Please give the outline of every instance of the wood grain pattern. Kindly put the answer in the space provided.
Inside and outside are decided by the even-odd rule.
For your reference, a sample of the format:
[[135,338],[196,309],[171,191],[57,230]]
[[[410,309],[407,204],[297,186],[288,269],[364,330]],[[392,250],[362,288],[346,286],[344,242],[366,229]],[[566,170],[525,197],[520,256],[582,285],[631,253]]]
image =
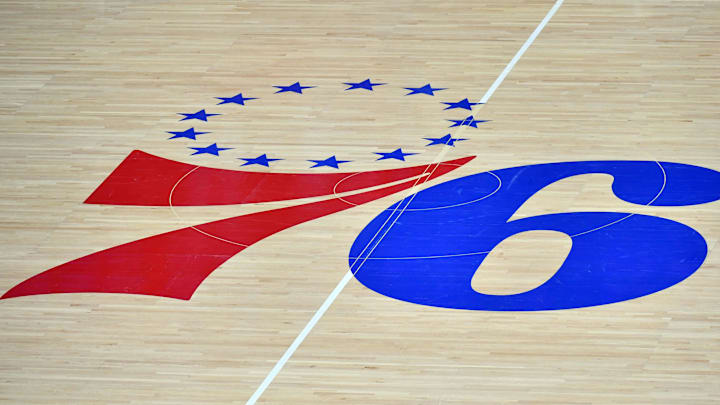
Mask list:
[[[242,158],[265,153],[285,159],[267,168],[249,165],[248,170],[309,173],[336,169],[310,169],[307,160],[337,155],[344,171],[389,169],[430,162],[437,153],[421,139],[447,134],[448,119],[464,118],[457,110],[443,112],[441,101],[478,100],[553,4],[552,0],[426,1],[116,1],[0,1],[0,292],[43,270],[102,249],[193,224],[294,204],[289,202],[213,207],[144,207],[81,204],[133,148],[191,164],[238,170]],[[585,210],[620,210],[666,217],[696,228],[706,239],[710,250],[704,266],[688,280],[657,294],[622,303],[584,309],[528,313],[459,311],[419,306],[390,299],[351,282],[259,401],[264,404],[712,404],[720,395],[720,255],[720,202],[686,207],[638,207],[612,197],[606,176],[590,175],[557,185],[531,200],[518,215]],[[222,265],[187,302],[147,296],[100,294],[45,295],[0,301],[0,404],[243,404],[345,273],[349,246],[365,224],[398,198],[392,196],[273,235]],[[447,179],[492,169],[544,162],[611,159],[674,161],[720,170],[717,66],[720,6],[717,1],[568,0],[487,104],[476,109],[476,117],[493,121],[461,132],[467,140],[448,150],[446,160],[477,154],[477,159],[448,175]],[[223,113],[223,118],[195,125],[210,134],[170,141],[166,132],[187,129],[177,114],[202,108]],[[372,92],[346,94],[342,83],[368,78],[389,84]],[[377,161],[373,153],[402,147],[420,154],[401,161]],[[222,156],[190,155],[189,147],[215,143],[235,148]],[[529,248],[503,252],[509,268],[538,259]],[[259,99],[243,107],[218,106],[215,98],[240,93]],[[426,84],[449,88],[433,96],[405,96],[404,88]],[[276,94],[274,86],[299,82],[317,87],[304,94]],[[488,285],[504,285],[505,280],[486,280]]]

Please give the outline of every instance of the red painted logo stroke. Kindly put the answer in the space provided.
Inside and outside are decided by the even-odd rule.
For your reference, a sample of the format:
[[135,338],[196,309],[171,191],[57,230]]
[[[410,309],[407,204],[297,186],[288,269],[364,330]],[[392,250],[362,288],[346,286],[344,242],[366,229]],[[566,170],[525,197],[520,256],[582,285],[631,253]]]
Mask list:
[[[234,217],[180,229],[123,244],[70,261],[29,278],[9,290],[0,299],[42,294],[87,292],[141,294],[189,300],[205,278],[223,263],[247,247],[271,235],[293,226],[381,198],[426,182],[468,163],[474,156],[444,162],[389,170],[347,173],[305,174],[248,172],[201,167],[165,159],[136,150],[132,152],[84,202],[90,204],[161,206],[201,206],[269,202],[330,195],[359,191],[355,194],[309,203]],[[368,192],[358,190],[376,187]]]

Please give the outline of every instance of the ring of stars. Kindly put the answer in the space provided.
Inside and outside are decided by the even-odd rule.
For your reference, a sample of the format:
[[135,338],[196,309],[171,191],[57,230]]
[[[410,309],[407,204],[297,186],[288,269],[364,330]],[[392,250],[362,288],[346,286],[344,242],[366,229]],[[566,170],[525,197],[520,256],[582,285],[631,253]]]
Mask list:
[[[416,87],[403,87],[407,92],[404,96],[422,95],[434,97],[436,92],[447,90],[447,88],[435,87],[429,83]],[[376,91],[375,87],[387,85],[387,83],[374,82],[369,78],[355,82],[342,82],[346,86],[345,91],[357,90]],[[406,161],[406,157],[419,154],[419,152],[405,152],[399,147],[389,152],[372,152],[379,156],[375,161],[390,160]],[[339,169],[340,165],[352,162],[351,160],[342,160],[333,155],[323,159],[307,159],[312,164],[310,168],[326,167]],[[275,94],[286,93],[305,94],[304,90],[312,89],[318,87],[313,85],[304,85],[298,81],[288,85],[272,85],[276,89]],[[257,165],[267,167],[273,162],[284,160],[280,158],[271,158],[264,153],[256,157],[242,157],[237,159],[244,161],[241,166]],[[221,152],[235,149],[228,147],[221,147],[215,143],[202,147],[188,147],[194,151],[191,155],[206,155],[220,156]],[[231,96],[214,98],[221,101],[216,105],[232,104],[238,106],[246,106],[246,102],[259,99],[260,98],[245,96],[242,92]],[[183,117],[180,121],[194,120],[205,122],[223,114],[207,112],[205,108],[193,113],[177,113]],[[453,138],[450,133],[437,138],[428,137],[423,139],[429,141],[425,146],[444,145],[454,147],[456,142],[468,140],[468,138]],[[194,126],[180,131],[166,131],[172,135],[169,140],[182,138],[197,141],[197,136],[210,133],[196,130]],[[443,110],[450,110],[459,109],[472,111],[473,106],[484,104],[479,102],[472,102],[467,98],[456,102],[448,101],[441,102],[446,106]],[[458,120],[452,119],[446,120],[454,123],[449,127],[458,127],[467,126],[478,129],[478,124],[489,122],[488,120],[475,119],[473,115]]]

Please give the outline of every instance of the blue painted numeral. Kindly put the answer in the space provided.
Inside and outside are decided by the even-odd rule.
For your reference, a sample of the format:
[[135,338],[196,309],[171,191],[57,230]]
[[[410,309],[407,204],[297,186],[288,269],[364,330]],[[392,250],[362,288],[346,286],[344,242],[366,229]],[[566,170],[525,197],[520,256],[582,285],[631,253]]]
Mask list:
[[[603,173],[614,177],[612,189],[617,198],[639,205],[678,206],[706,203],[720,199],[720,173],[706,168],[675,163],[638,161],[590,161],[530,165],[477,174],[439,184],[395,204],[371,221],[357,238],[350,251],[350,266],[359,282],[380,294],[416,304],[461,309],[503,311],[527,311],[578,308],[619,302],[654,293],[681,282],[699,268],[707,254],[706,242],[699,233],[684,224],[658,217],[636,214],[608,212],[578,212],[544,215],[508,221],[522,204],[543,188],[562,179],[582,174]],[[564,263],[548,281],[532,290],[513,295],[493,295],[478,293],[471,288],[472,277],[488,253],[503,240],[515,234],[531,230],[549,230],[563,232],[572,238],[572,248]]]

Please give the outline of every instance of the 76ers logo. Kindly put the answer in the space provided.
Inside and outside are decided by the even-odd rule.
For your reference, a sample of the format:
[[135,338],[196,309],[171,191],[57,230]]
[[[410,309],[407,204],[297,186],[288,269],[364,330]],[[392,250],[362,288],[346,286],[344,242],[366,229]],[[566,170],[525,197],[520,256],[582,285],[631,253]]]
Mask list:
[[[564,178],[589,173],[605,173],[614,177],[612,189],[617,198],[639,205],[680,206],[706,203],[720,199],[720,173],[709,169],[677,163],[642,161],[586,161],[520,166],[471,175],[436,185],[406,198],[383,211],[360,233],[350,251],[349,268],[361,283],[382,295],[422,305],[472,310],[523,311],[577,308],[618,302],[658,292],[682,281],[700,267],[708,253],[705,241],[699,233],[684,224],[654,216],[613,212],[572,212],[509,220],[522,204],[541,189]],[[91,204],[162,206],[197,206],[253,203],[323,196],[332,196],[321,201],[255,213],[185,228],[116,246],[66,263],[27,279],[5,293],[2,298],[58,293],[92,292],[141,294],[188,299],[213,270],[247,247],[289,227],[363,204],[410,188],[447,173],[469,162],[473,157],[400,169],[351,173],[309,174],[260,173],[208,168],[180,163],[134,150],[85,202]],[[484,258],[505,238],[529,230],[550,230],[564,233],[572,238],[572,248],[564,263],[548,281],[525,293],[501,296],[478,293],[471,288],[471,279]]]

